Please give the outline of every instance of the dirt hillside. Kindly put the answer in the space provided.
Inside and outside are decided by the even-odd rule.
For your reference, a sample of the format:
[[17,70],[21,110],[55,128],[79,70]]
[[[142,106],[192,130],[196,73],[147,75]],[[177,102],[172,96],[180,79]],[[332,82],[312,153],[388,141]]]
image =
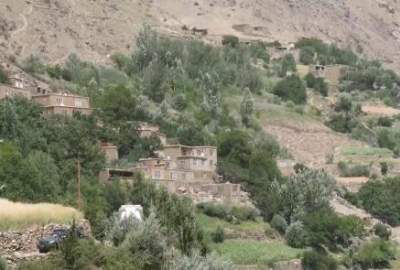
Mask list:
[[118,51],[127,51],[134,43],[134,36],[145,22],[161,31],[180,36],[184,35],[183,25],[190,29],[194,27],[208,29],[208,34],[205,38],[216,42],[223,34],[234,34],[243,38],[253,39],[278,40],[285,42],[293,41],[303,36],[317,37],[346,46],[361,49],[372,57],[378,57],[400,69],[400,15],[400,2],[395,0],[304,0],[300,1],[290,0],[277,1],[273,0],[113,0],[3,0],[0,3],[0,50],[5,53],[25,57],[31,54],[38,54],[54,62],[60,62],[70,53],[74,52],[87,59],[104,62],[111,53]]

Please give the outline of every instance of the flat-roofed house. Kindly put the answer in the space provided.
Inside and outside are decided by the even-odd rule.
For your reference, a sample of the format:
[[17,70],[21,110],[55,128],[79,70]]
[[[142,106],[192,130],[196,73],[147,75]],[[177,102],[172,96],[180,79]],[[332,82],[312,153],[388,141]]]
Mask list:
[[25,88],[23,79],[21,78],[17,75],[9,77],[9,83],[7,84],[0,84],[0,100],[4,99],[9,97],[20,96],[24,97],[28,99],[31,99],[31,92]]
[[74,112],[78,112],[83,114],[88,115],[92,113],[92,109],[90,107],[89,98],[77,95],[68,94],[64,93],[46,93],[48,94],[33,95],[31,99],[41,105],[44,109],[46,115],[57,114],[61,114],[67,116],[72,116]]

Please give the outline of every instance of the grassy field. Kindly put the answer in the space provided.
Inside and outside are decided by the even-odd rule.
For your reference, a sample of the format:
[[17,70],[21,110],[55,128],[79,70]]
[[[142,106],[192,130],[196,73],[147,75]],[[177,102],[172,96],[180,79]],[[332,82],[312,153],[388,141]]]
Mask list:
[[[231,239],[227,239],[222,243],[217,244],[212,242],[211,249],[215,251],[222,256],[230,260],[237,265],[267,265],[279,261],[285,261],[297,258],[301,255],[302,250],[290,248],[279,236],[274,240],[258,240],[242,238]],[[210,238],[211,233],[215,231],[219,227],[224,228],[225,231],[230,231],[242,235],[256,235],[254,234],[264,235],[266,230],[270,232],[273,231],[268,223],[263,222],[262,220],[241,222],[240,224],[233,224],[218,218],[210,217],[200,213],[197,214],[198,222],[203,229],[207,237]]]
[[393,153],[391,150],[383,148],[367,147],[349,147],[342,149],[341,154],[345,156],[377,156],[385,158],[389,158],[393,157]]
[[239,239],[235,239],[233,240],[227,240],[220,244],[213,244],[212,247],[217,253],[226,258],[231,260],[235,265],[269,265],[275,262],[292,260],[300,257],[303,251],[299,249],[295,249],[288,246],[282,242],[272,242],[251,240]]
[[4,199],[0,199],[0,230],[16,230],[25,228],[34,225],[40,225],[54,223],[66,224],[71,223],[73,219],[79,219],[83,216],[80,212],[73,208],[55,204],[44,203],[36,204],[28,204],[8,201]]

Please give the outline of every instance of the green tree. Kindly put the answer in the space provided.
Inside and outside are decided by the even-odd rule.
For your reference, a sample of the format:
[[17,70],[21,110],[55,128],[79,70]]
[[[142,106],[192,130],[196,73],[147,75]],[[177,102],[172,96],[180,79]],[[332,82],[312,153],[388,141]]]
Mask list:
[[291,73],[295,72],[297,70],[296,63],[296,62],[292,54],[286,54],[280,61],[280,67],[279,74],[277,74],[281,77],[284,77]]
[[121,248],[127,250],[131,255],[140,265],[140,269],[160,269],[164,262],[167,249],[167,243],[165,238],[162,233],[162,228],[154,213],[151,213],[149,217],[143,222],[138,222],[127,234],[125,240],[121,243]]
[[254,101],[251,93],[249,89],[247,88],[246,87],[245,92],[241,105],[240,111],[242,119],[242,123],[246,126],[249,126],[254,110]]
[[298,76],[294,75],[293,75],[281,80],[274,88],[273,93],[285,100],[289,100],[292,101],[297,104],[302,104],[306,102],[306,89],[302,81]]
[[314,63],[315,51],[316,50],[312,47],[302,47],[300,51],[300,62],[305,65],[309,65]]
[[312,170],[301,170],[298,174],[290,176],[283,184],[278,183],[274,183],[274,191],[279,197],[283,215],[287,221],[290,221],[305,215],[306,213],[310,213],[328,207],[332,195],[335,187],[335,180],[325,172]]

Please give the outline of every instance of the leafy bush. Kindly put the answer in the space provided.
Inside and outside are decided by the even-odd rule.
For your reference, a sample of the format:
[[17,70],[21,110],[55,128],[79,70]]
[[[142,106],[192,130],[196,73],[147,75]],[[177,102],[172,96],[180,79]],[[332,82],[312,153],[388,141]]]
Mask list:
[[382,240],[373,240],[370,242],[368,242],[361,246],[361,248],[353,255],[353,260],[356,264],[360,265],[362,269],[369,269],[374,268],[372,269],[383,268],[390,268],[390,261],[395,258],[395,251],[393,247],[389,242]]
[[231,35],[224,35],[222,39],[222,43],[224,46],[228,46],[234,48],[239,46],[239,38],[235,36]]
[[338,269],[338,266],[336,260],[330,256],[323,254],[319,253],[316,251],[308,251],[303,254],[302,263],[304,270],[334,270]]
[[374,225],[374,231],[375,235],[376,235],[385,240],[389,240],[389,239],[391,235],[391,231],[389,227],[381,223],[378,223]]
[[289,100],[292,101],[297,104],[301,104],[305,103],[306,99],[306,89],[302,81],[298,76],[294,75],[293,75],[281,80],[275,87],[273,91],[274,93],[275,94],[285,100]]
[[287,229],[285,234],[285,238],[289,246],[290,246],[294,248],[303,248],[306,246],[307,242],[307,234],[302,223],[298,221],[291,224],[290,225]]
[[211,236],[213,241],[216,243],[220,243],[224,242],[225,237],[224,235],[224,231],[222,227],[218,226],[215,232],[213,232]]
[[270,224],[272,227],[282,234],[284,234],[288,226],[288,225],[286,221],[282,216],[278,215],[274,215],[274,216],[271,221]]
[[211,217],[217,217],[221,219],[225,219],[228,217],[229,213],[229,211],[227,207],[221,204],[209,203],[202,203],[197,205],[197,207],[203,211],[203,213]]
[[369,166],[365,165],[357,165],[359,164],[354,165],[346,163],[346,162],[341,161],[338,163],[338,167],[340,171],[340,175],[343,177],[360,177],[365,176],[363,177],[368,177],[370,173],[370,169]]
[[362,186],[357,195],[358,200],[360,201],[360,205],[370,213],[385,222],[393,226],[397,226],[400,225],[400,202],[398,199],[398,195],[400,191],[400,178],[387,178],[382,181],[375,180],[371,180]]
[[259,214],[256,208],[243,206],[241,207],[235,206],[233,207],[232,208],[230,214],[237,219],[241,221],[249,221],[247,220],[255,221]]
[[239,206],[227,206],[222,204],[214,203],[201,203],[196,206],[205,214],[212,217],[217,217],[229,221],[229,222],[234,218],[239,221],[255,220],[258,215],[257,209],[251,207]]
[[384,127],[392,127],[393,123],[393,119],[392,119],[388,117],[379,117],[377,123],[377,125]]
[[0,66],[0,83],[7,83],[9,79],[7,74],[5,70]]
[[332,250],[337,250],[338,246],[347,247],[351,244],[350,239],[353,237],[363,237],[365,233],[365,224],[361,219],[354,216],[339,217],[331,208],[326,208],[309,214],[303,219],[304,225],[308,235],[308,244],[314,247],[319,248],[325,246]]

